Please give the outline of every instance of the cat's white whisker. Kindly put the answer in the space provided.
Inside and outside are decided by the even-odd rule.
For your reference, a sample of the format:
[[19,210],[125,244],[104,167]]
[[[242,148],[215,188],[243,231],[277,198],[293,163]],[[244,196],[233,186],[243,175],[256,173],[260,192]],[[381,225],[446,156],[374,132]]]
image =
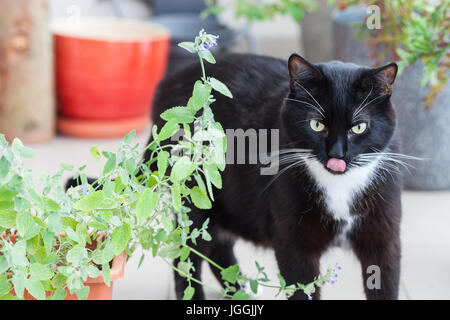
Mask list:
[[354,118],[356,118],[356,116],[362,112],[365,108],[378,99],[384,97],[384,95],[380,95],[366,103],[360,108],[358,112],[353,115]]
[[316,105],[314,105],[304,100],[301,100],[289,98],[285,98],[285,100],[287,100],[301,103],[306,105],[307,106],[311,107],[315,110],[324,118],[325,118],[324,113],[321,111],[324,109],[320,110]]
[[373,90],[373,86],[372,86],[370,91],[363,101],[361,103],[356,109],[353,115],[352,120],[353,121],[354,121],[356,117],[357,117],[360,112],[360,110],[361,106],[365,103],[367,99],[371,94]]
[[301,87],[312,99],[323,112],[325,112],[323,108],[318,102],[312,95],[308,90],[299,83],[296,80],[295,83]]

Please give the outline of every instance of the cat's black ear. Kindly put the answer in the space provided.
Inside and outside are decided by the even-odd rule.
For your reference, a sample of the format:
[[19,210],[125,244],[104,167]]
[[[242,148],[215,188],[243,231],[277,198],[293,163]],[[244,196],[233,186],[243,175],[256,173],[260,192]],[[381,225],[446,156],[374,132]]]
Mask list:
[[291,89],[295,90],[299,88],[298,84],[302,84],[311,80],[316,79],[322,79],[322,74],[320,70],[304,58],[297,54],[292,54],[288,61],[290,80]]
[[372,85],[379,91],[388,95],[392,95],[392,86],[395,80],[398,71],[398,67],[396,63],[389,63],[389,64],[379,68],[376,68],[370,71],[363,81],[363,85],[367,86]]

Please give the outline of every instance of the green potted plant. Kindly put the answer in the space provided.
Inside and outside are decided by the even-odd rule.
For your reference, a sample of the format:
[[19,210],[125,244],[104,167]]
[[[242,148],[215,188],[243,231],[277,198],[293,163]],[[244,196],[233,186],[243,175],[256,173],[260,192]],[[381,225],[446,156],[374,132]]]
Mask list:
[[[399,75],[394,87],[392,99],[397,110],[399,132],[402,140],[403,153],[424,159],[424,161],[405,160],[408,164],[408,168],[403,168],[405,185],[407,189],[430,190],[450,189],[450,175],[446,164],[450,161],[449,142],[446,137],[450,134],[450,129],[447,124],[450,119],[450,110],[447,106],[450,99],[450,85],[448,81],[450,64],[450,42],[448,37],[450,28],[449,18],[450,8],[448,1],[436,1],[432,3],[423,0],[409,1],[336,1],[337,7],[344,11],[334,11],[333,16],[334,22],[333,26],[335,43],[335,57],[340,60],[370,65],[382,64],[388,60],[398,61]],[[381,28],[367,29],[366,17],[370,14],[365,10],[371,5],[381,9],[379,13]]]
[[[82,167],[77,169],[64,163],[56,174],[40,174],[39,187],[34,184],[34,173],[24,167],[23,159],[35,156],[34,152],[17,139],[10,145],[0,134],[0,232],[0,299],[33,299],[98,298],[93,292],[98,285],[111,287],[113,279],[122,277],[126,256],[132,256],[138,246],[143,249],[141,264],[147,254],[160,258],[171,268],[185,278],[189,285],[184,293],[184,299],[191,299],[195,290],[190,284],[194,282],[211,287],[192,276],[191,254],[198,255],[220,271],[225,285],[225,290],[216,290],[223,298],[246,299],[257,292],[259,286],[270,287],[289,295],[300,289],[310,296],[317,286],[321,286],[336,275],[331,267],[325,275],[319,275],[309,284],[289,284],[278,274],[279,285],[267,285],[269,280],[262,266],[256,263],[257,275],[253,278],[242,274],[238,265],[222,267],[195,249],[196,238],[211,241],[207,220],[200,229],[190,229],[191,223],[187,201],[199,208],[209,208],[212,204],[212,186],[220,187],[221,178],[220,173],[225,167],[225,150],[226,138],[220,124],[216,122],[210,105],[214,101],[212,91],[232,97],[225,84],[205,74],[204,61],[216,63],[208,48],[218,38],[201,31],[194,42],[180,43],[181,47],[199,56],[204,76],[194,85],[193,94],[185,106],[179,106],[168,110],[161,115],[167,122],[161,129],[153,127],[153,141],[142,150],[133,141],[135,130],[125,136],[117,152],[102,152],[95,146],[90,149],[93,159],[99,163],[102,156],[107,160],[101,171],[101,176],[90,185]],[[80,184],[65,191],[62,187],[61,179],[65,171],[71,171]],[[165,144],[160,143],[175,135],[183,127],[186,140]],[[147,150],[151,151],[150,160],[138,160]],[[158,170],[151,173],[149,165],[156,162]],[[195,123],[198,131],[191,132],[190,125]],[[99,298],[111,298],[111,292]],[[180,149],[184,151],[183,155],[173,152]],[[203,139],[192,139],[198,133]],[[179,261],[175,266],[172,261],[178,257]]]

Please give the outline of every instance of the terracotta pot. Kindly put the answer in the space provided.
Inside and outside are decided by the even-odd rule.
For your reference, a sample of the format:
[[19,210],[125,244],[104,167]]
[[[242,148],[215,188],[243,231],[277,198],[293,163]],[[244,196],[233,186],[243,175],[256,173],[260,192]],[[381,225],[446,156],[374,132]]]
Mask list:
[[[127,254],[124,251],[113,259],[110,271],[110,276],[111,284],[109,288],[105,283],[104,279],[102,274],[95,278],[88,277],[84,284],[90,287],[89,294],[87,300],[112,300],[112,296],[113,286],[114,281],[123,278],[124,274],[124,270],[127,259]],[[78,300],[77,294],[70,294],[68,289],[66,288],[67,294],[64,300]],[[36,300],[25,288],[24,295],[24,300]],[[14,234],[10,236],[11,242],[15,243],[19,234]],[[92,245],[87,244],[87,247],[92,249],[95,248],[95,240]],[[5,238],[6,237],[5,233],[2,233],[1,237]],[[51,292],[46,292],[47,297],[51,295]],[[15,295],[14,288],[10,292]],[[65,235],[63,232],[60,236],[64,237]]]
[[56,81],[59,115],[58,128],[62,133],[83,137],[110,137],[121,136],[134,129],[140,130],[146,127],[150,120],[151,106],[156,87],[166,71],[170,42],[170,34],[168,30],[157,24],[146,22],[112,18],[94,18],[82,18],[78,24],[69,24],[65,19],[55,21],[52,26],[54,36]]

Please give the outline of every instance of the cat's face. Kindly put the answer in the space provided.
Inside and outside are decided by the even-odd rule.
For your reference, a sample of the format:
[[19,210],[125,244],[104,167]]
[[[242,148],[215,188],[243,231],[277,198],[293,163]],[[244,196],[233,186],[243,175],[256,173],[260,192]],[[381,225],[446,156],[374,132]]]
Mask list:
[[352,64],[337,62],[332,62],[314,65],[297,55],[292,55],[289,60],[290,82],[290,92],[286,99],[282,108],[282,116],[283,126],[288,137],[294,147],[309,150],[305,154],[321,163],[326,170],[334,174],[342,174],[356,167],[367,165],[371,160],[370,154],[381,151],[388,145],[395,129],[395,113],[390,101],[392,87],[397,71],[397,64],[390,64],[381,68],[373,69],[361,67]]

